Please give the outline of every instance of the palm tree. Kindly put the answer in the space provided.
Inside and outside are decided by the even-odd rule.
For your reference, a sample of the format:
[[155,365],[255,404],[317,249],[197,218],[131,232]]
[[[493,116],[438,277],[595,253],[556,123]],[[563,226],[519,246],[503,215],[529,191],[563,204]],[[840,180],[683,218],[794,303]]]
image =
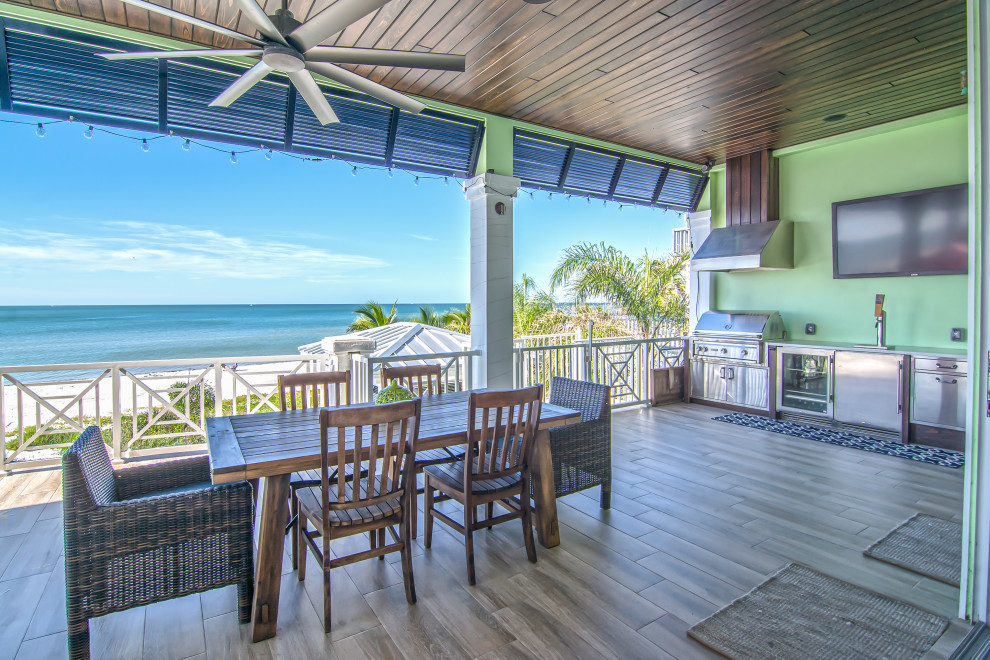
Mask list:
[[439,314],[429,305],[419,306],[419,313],[410,318],[410,321],[428,326],[437,327],[443,327],[444,325]]
[[531,335],[560,333],[563,329],[565,315],[557,306],[552,296],[538,287],[533,279],[523,273],[521,279],[513,287],[513,335],[517,337]]
[[441,322],[446,329],[464,334],[470,334],[471,330],[471,305],[467,303],[463,309],[455,308],[450,309],[443,312],[440,317]]
[[593,298],[603,298],[634,318],[641,336],[647,338],[656,336],[663,324],[683,325],[687,320],[688,306],[683,270],[688,254],[674,255],[661,258],[652,257],[648,251],[635,261],[616,248],[602,243],[594,244],[583,242],[566,248],[551,276],[551,287],[565,285],[578,303]]
[[396,308],[397,301],[393,302],[390,312],[386,314],[381,304],[375,301],[370,301],[353,310],[358,316],[347,328],[347,332],[354,332],[382,326],[396,322]]
[[590,321],[594,324],[594,336],[600,338],[611,338],[628,337],[631,331],[627,324],[611,310],[605,306],[583,303],[572,306],[567,315],[567,320],[565,324],[565,332],[578,332],[580,337],[585,335]]

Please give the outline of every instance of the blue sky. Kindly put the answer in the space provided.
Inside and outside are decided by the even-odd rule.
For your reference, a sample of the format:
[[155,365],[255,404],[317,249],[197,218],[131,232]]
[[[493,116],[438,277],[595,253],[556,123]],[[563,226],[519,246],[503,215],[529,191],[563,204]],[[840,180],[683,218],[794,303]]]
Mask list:
[[[233,165],[229,155],[194,146],[185,152],[178,137],[153,140],[146,154],[137,142],[98,132],[89,140],[84,138],[85,125],[67,123],[46,125],[46,137],[38,138],[34,126],[0,123],[0,150],[4,154],[0,184],[0,305],[259,303],[351,303],[373,299],[413,303],[469,300],[469,211],[458,181],[421,178],[417,186],[409,173],[362,169],[353,177],[351,168],[340,162],[305,163],[276,153],[270,162],[260,153],[241,154]],[[543,287],[562,249],[579,241],[606,241],[629,253],[670,251],[672,229],[683,224],[679,213],[619,205],[557,195],[521,192],[515,207],[515,274],[528,273]],[[31,119],[4,113],[0,120]]]

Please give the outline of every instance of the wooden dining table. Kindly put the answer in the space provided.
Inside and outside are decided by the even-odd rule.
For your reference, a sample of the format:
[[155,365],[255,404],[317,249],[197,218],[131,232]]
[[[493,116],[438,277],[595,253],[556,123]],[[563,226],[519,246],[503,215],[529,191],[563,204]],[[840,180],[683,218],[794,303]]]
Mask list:
[[[255,560],[255,586],[252,610],[252,639],[257,642],[274,636],[276,630],[285,533],[288,517],[289,482],[291,473],[321,468],[319,408],[290,411],[207,418],[207,439],[212,480],[216,484],[258,479],[261,485],[257,556]],[[539,428],[530,458],[536,514],[535,524],[539,541],[546,548],[560,544],[548,429],[580,422],[579,411],[543,403]],[[423,397],[417,451],[465,444],[467,436],[468,391]],[[336,448],[330,448],[329,463],[336,463]]]

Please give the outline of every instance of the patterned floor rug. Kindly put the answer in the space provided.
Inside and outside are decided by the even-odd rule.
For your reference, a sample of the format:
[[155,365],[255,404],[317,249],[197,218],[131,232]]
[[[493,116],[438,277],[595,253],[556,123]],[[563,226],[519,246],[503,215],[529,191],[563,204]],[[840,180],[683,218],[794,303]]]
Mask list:
[[961,468],[964,464],[964,453],[956,451],[932,447],[888,441],[838,430],[820,428],[813,426],[742,413],[732,413],[712,418],[715,420],[802,438],[929,463],[952,468]]
[[864,551],[865,555],[940,581],[956,587],[960,586],[962,532],[962,523],[919,513],[897,527]]
[[733,660],[803,660],[894,659],[903,660],[920,658],[933,646],[948,626],[948,619],[820,573],[801,565],[792,563],[744,596],[689,629],[687,634],[701,643]]

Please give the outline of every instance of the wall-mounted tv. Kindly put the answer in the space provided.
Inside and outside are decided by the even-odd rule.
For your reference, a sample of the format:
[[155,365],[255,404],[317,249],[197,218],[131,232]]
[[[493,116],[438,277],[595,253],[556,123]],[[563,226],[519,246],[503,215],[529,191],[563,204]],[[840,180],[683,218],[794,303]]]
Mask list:
[[967,184],[949,186],[832,203],[833,255],[833,278],[847,278],[958,274],[967,273],[968,233],[968,213]]

